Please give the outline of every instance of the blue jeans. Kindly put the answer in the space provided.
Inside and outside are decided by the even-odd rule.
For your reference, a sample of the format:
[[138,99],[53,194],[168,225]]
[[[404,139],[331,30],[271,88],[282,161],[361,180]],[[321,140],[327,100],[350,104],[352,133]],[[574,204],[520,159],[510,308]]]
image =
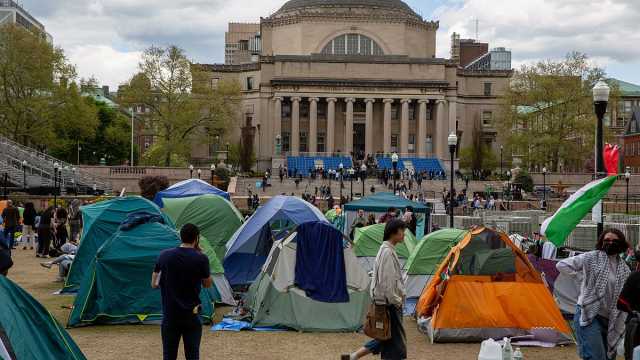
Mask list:
[[592,323],[586,326],[581,326],[580,323],[581,307],[577,306],[576,312],[574,318],[574,324],[576,332],[576,337],[578,344],[578,353],[581,359],[586,360],[612,360],[616,358],[607,358],[607,347],[608,319],[598,315],[592,322]]
[[4,240],[5,238],[5,243],[8,247],[10,251],[14,247],[15,237],[16,227],[5,227],[3,232]]
[[163,346],[163,360],[173,360],[177,359],[180,340],[182,337],[185,355],[186,360],[199,360],[199,351],[202,334],[202,324],[198,315],[193,315],[183,318],[169,319],[163,318],[161,329],[161,333]]

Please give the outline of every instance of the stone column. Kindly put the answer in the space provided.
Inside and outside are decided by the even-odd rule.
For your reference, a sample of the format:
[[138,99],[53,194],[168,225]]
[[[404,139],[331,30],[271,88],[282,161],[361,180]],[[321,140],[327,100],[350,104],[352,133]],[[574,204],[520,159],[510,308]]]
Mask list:
[[383,132],[384,142],[383,140],[384,145],[383,149],[385,154],[391,154],[391,114],[393,99],[384,99],[384,115]]
[[274,123],[274,139],[273,137],[274,145],[274,154],[279,156],[277,149],[277,139],[280,135],[281,146],[282,144],[281,132],[282,122],[282,103],[283,97],[274,97],[274,117],[273,115]]
[[353,106],[356,99],[350,98],[345,99],[347,108],[346,111],[346,115],[345,138],[345,155],[349,156],[353,151]]
[[309,145],[309,151],[313,157],[317,154],[317,140],[318,136],[317,131],[318,126],[317,117],[317,106],[319,99],[317,98],[310,98],[309,127],[309,133],[308,137]]
[[373,155],[374,151],[373,150],[373,106],[375,99],[369,98],[365,99],[366,105],[366,109],[365,132],[365,155]]
[[326,152],[329,154],[333,154],[335,150],[335,106],[337,99],[335,98],[326,98],[328,104],[327,109],[327,123],[326,146]]
[[457,132],[456,126],[457,120],[457,101],[456,99],[452,99],[450,100],[449,101],[449,120],[448,133],[447,135],[453,132]]
[[292,104],[292,109],[291,132],[291,152],[290,150],[292,156],[298,156],[300,148],[300,118],[299,105],[301,100],[300,96],[291,98]]
[[427,106],[428,100],[419,100],[419,111],[417,135],[417,153],[419,157],[427,157],[426,144],[426,137],[427,131],[426,127],[427,117]]
[[437,111],[436,130],[432,140],[434,144],[434,152],[439,159],[445,159],[447,154],[448,122],[447,118],[445,116],[445,108],[446,100],[437,100]]
[[402,99],[401,102],[402,105],[400,129],[400,153],[404,156],[409,153],[408,145],[409,135],[409,105],[412,101],[409,99]]

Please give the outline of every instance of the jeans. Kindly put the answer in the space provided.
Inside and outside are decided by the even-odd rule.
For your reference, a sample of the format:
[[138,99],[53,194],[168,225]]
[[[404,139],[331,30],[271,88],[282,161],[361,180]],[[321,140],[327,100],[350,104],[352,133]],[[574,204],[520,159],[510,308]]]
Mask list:
[[174,319],[163,318],[161,329],[163,348],[163,360],[173,360],[177,359],[178,351],[180,340],[182,337],[185,355],[186,360],[199,360],[199,351],[202,334],[202,325],[198,315],[191,315],[184,317],[177,317]]
[[608,319],[598,315],[592,322],[592,323],[586,326],[581,326],[580,323],[581,307],[577,306],[576,312],[574,318],[574,324],[576,331],[576,339],[578,343],[578,353],[581,359],[586,360],[612,360],[616,358],[607,358],[607,347]]
[[12,248],[13,250],[15,239],[15,235],[16,229],[15,225],[10,227],[5,227],[4,229],[3,236],[4,234],[5,243],[11,251]]

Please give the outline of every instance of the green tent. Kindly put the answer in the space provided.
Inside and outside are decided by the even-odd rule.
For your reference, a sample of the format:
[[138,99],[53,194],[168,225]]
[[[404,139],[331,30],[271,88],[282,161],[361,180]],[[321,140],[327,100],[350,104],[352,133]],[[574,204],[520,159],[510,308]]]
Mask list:
[[407,277],[407,297],[419,297],[424,287],[430,280],[432,276],[437,270],[442,261],[449,253],[452,247],[462,240],[468,231],[447,228],[433,232],[425,236],[412,251],[404,267]]
[[224,273],[222,263],[226,250],[226,243],[242,224],[242,216],[232,203],[220,196],[211,194],[182,198],[163,198],[164,206],[163,211],[175,222],[177,230],[187,223],[195,224],[199,229],[201,234],[200,241],[203,251],[210,259],[211,273],[220,274]]
[[367,273],[359,264],[351,248],[344,248],[344,256],[349,302],[345,303],[327,303],[314,300],[307,296],[305,291],[295,286],[296,253],[297,249],[296,239],[298,235],[296,231],[285,239],[277,242],[273,246],[262,270],[255,282],[250,287],[246,297],[247,305],[252,316],[252,325],[258,327],[266,326],[273,327],[283,327],[308,332],[348,332],[357,331],[361,328],[367,308],[371,302],[369,292],[370,279]]
[[87,359],[65,329],[57,322],[49,311],[24,290],[4,276],[0,276],[0,303],[2,307],[0,314],[0,359],[49,359],[72,360],[82,360]]
[[[157,259],[161,251],[178,246],[180,242],[179,235],[172,227],[156,222],[150,222],[137,225],[130,229],[120,229],[100,248],[92,261],[76,297],[73,309],[69,317],[68,326],[72,327],[96,324],[120,324],[159,323],[162,318],[161,295],[159,290],[150,288],[150,279]],[[211,294],[203,288],[200,296],[203,306],[201,317],[206,322],[210,322],[213,314],[213,308]]]
[[162,213],[160,209],[152,202],[138,196],[130,196],[126,197],[120,197],[81,207],[80,210],[82,214],[83,226],[81,241],[64,286],[62,292],[73,292],[77,291],[90,264],[99,248],[117,231],[122,221],[126,219],[128,215],[137,212],[146,212],[152,214],[163,215],[167,224],[172,224],[172,221]]
[[[380,247],[383,243],[384,231],[386,224],[377,224],[355,229],[354,236],[354,251],[357,257],[376,257]],[[404,241],[396,246],[396,250],[398,257],[408,259],[418,242],[411,232],[407,230],[405,233]]]

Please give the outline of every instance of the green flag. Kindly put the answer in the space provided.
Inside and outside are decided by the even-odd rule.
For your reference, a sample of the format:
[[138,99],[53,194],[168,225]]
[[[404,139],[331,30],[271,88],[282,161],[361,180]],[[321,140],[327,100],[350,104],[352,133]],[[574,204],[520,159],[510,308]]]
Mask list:
[[593,181],[584,186],[565,201],[555,214],[544,221],[541,228],[541,234],[557,246],[563,245],[568,235],[574,230],[577,225],[585,216],[608,192],[615,182],[617,178],[616,176],[611,176]]

